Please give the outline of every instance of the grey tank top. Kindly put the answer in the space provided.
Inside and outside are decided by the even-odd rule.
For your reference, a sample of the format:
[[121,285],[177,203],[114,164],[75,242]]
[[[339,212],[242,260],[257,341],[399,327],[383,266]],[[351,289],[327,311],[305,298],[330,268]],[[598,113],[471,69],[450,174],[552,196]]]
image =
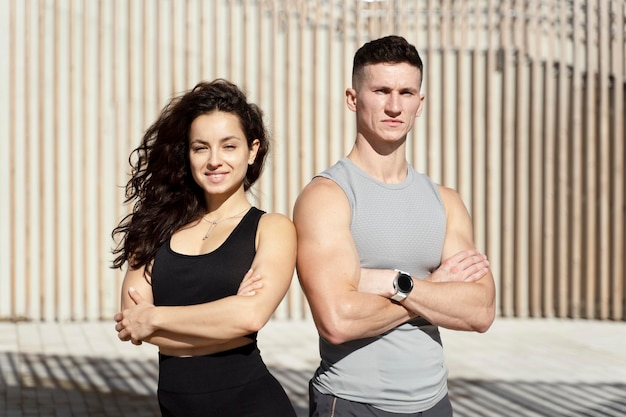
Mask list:
[[[396,413],[415,413],[429,409],[447,394],[447,372],[438,328],[419,318],[395,328],[380,336],[356,340],[335,346],[320,338],[321,362],[312,383],[320,392],[348,400],[366,403],[385,411]],[[437,186],[425,175],[419,173],[409,166],[406,180],[398,184],[388,184],[375,180],[347,158],[343,158],[334,165],[318,175],[333,181],[343,189],[351,206],[351,230],[363,268],[400,269],[421,280],[440,265],[446,227],[445,211]]]

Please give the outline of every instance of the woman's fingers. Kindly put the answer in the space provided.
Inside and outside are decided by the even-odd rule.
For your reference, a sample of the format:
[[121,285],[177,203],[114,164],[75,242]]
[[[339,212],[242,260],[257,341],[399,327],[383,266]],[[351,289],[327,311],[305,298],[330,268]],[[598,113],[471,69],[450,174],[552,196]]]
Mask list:
[[246,273],[240,285],[238,290],[237,295],[246,296],[251,296],[255,295],[258,289],[262,288],[261,276],[253,273],[255,272],[251,269]]

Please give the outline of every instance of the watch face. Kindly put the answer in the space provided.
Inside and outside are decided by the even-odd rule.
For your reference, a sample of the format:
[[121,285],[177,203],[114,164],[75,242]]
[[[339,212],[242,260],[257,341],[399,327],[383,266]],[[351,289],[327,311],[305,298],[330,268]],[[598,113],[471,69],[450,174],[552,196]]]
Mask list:
[[398,275],[397,282],[398,289],[403,292],[407,293],[411,291],[413,287],[413,283],[412,279],[409,275],[402,273]]

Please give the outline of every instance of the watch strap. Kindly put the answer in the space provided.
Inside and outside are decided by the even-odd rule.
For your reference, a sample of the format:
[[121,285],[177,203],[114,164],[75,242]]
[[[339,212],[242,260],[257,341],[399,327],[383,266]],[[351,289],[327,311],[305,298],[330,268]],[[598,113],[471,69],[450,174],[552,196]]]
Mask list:
[[410,274],[401,270],[397,269],[394,269],[395,273],[396,271],[396,276],[393,283],[394,285],[395,293],[390,299],[395,301],[400,302],[407,298],[408,295],[410,291],[408,292],[401,291],[399,287],[396,285],[397,283],[398,278],[402,275],[406,275],[410,277]]
[[396,293],[391,297],[391,301],[392,300],[400,302],[407,298],[407,294],[396,289]]

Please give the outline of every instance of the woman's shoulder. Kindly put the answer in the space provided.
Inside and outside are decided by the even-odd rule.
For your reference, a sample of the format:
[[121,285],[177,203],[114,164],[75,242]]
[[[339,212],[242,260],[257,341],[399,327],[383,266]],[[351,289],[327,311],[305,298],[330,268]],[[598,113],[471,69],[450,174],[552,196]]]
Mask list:
[[293,223],[289,217],[281,213],[277,212],[264,212],[259,222],[259,227],[263,232],[263,230],[272,229],[274,232],[277,229],[283,229],[286,231],[293,229],[295,230]]
[[279,212],[263,212],[263,214],[261,217],[262,221],[269,222],[277,222],[279,223],[284,222],[291,223],[291,219],[287,216],[286,215]]

